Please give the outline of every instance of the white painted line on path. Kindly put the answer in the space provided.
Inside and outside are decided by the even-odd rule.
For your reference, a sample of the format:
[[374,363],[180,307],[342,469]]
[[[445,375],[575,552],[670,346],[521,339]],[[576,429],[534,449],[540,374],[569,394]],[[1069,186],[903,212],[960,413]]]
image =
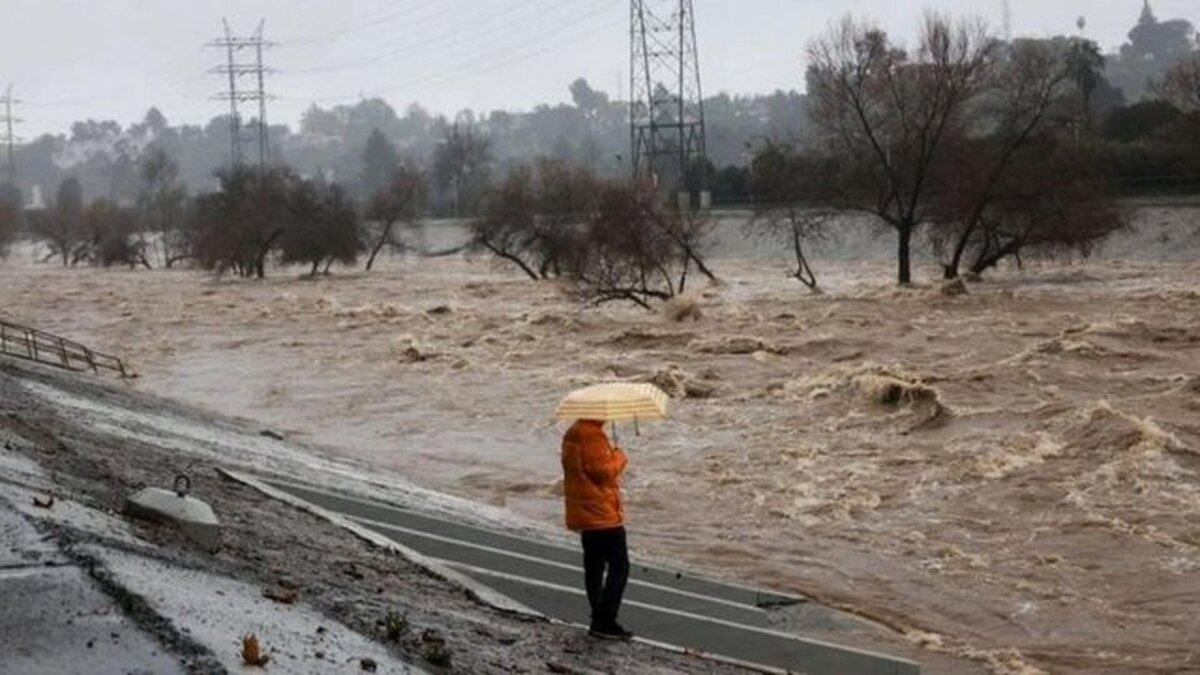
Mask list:
[[[582,568],[577,565],[570,565],[529,555],[492,547],[432,533],[355,516],[346,516],[354,521],[370,527],[384,529],[443,542],[471,549],[487,552],[541,565],[582,573]],[[630,577],[628,584],[637,586],[744,610],[749,610],[766,614],[765,610],[755,605],[735,602],[640,580]]]
[[[663,613],[692,621],[712,624],[741,631],[754,633],[778,639],[821,647],[836,651],[857,654],[865,657],[904,663],[902,659],[812,638],[804,638],[796,635],[715,618],[630,600],[624,600],[621,605],[629,605]],[[585,591],[552,583],[472,566],[447,560],[434,558],[439,563],[456,569],[465,574],[487,576],[559,592],[586,597]]]

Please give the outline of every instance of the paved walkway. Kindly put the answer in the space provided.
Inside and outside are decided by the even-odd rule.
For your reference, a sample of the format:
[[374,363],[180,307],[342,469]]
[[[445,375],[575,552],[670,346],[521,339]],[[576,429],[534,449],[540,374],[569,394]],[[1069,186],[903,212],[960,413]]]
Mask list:
[[[710,653],[786,671],[817,674],[864,675],[913,675],[920,671],[914,662],[801,637],[793,631],[813,629],[823,634],[862,631],[862,623],[850,616],[803,599],[715,581],[639,563],[635,559],[622,610],[622,621],[642,638]],[[551,617],[577,624],[586,624],[588,611],[583,590],[579,551],[433,517],[381,503],[347,497],[310,486],[272,480],[271,485],[325,509],[336,512],[467,575]]]

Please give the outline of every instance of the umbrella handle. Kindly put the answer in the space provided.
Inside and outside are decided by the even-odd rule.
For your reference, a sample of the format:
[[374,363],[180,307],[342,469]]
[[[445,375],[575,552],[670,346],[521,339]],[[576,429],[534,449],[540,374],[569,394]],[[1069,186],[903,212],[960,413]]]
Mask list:
[[616,421],[612,421],[613,441],[613,445],[619,448],[619,441],[617,429],[617,425]]
[[638,418],[634,415],[633,422],[634,420],[635,430],[635,435],[640,436],[640,429],[638,423]]

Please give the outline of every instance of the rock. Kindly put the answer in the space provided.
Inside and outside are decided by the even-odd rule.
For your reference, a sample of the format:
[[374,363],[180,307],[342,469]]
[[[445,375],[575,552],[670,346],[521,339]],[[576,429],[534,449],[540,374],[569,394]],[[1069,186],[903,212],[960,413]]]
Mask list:
[[219,523],[210,505],[205,502],[182,493],[158,488],[146,488],[126,498],[125,511],[128,515],[177,527],[186,537],[209,551],[214,551],[219,547],[220,528]]
[[269,430],[262,430],[259,435],[263,437],[278,441],[283,441],[284,437],[280,434],[274,431],[267,429]]
[[378,667],[377,663],[374,659],[368,658],[362,658],[360,661],[360,667],[362,671],[369,672],[376,672]]
[[427,310],[426,314],[433,316],[439,316],[451,314],[453,312],[452,308],[447,305],[439,305]]

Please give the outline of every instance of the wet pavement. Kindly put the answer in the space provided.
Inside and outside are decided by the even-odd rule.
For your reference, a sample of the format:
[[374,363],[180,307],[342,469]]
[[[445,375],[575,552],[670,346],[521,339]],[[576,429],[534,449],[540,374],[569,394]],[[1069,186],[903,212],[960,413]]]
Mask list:
[[[912,661],[848,647],[799,634],[811,631],[824,636],[835,635],[859,642],[879,629],[855,617],[801,598],[718,581],[635,561],[622,610],[622,621],[642,638],[789,672],[875,675],[919,673],[921,668]],[[315,505],[347,517],[555,619],[582,625],[587,623],[587,603],[581,586],[580,551],[427,515],[381,503],[344,496],[310,486],[279,480],[268,480],[272,486]]]
[[153,638],[144,633],[126,617],[115,601],[96,587],[80,567],[64,556],[21,515],[0,498],[0,599],[0,671],[25,675],[59,675],[63,673],[118,674],[145,672],[166,674],[186,672],[177,658],[165,653]]

